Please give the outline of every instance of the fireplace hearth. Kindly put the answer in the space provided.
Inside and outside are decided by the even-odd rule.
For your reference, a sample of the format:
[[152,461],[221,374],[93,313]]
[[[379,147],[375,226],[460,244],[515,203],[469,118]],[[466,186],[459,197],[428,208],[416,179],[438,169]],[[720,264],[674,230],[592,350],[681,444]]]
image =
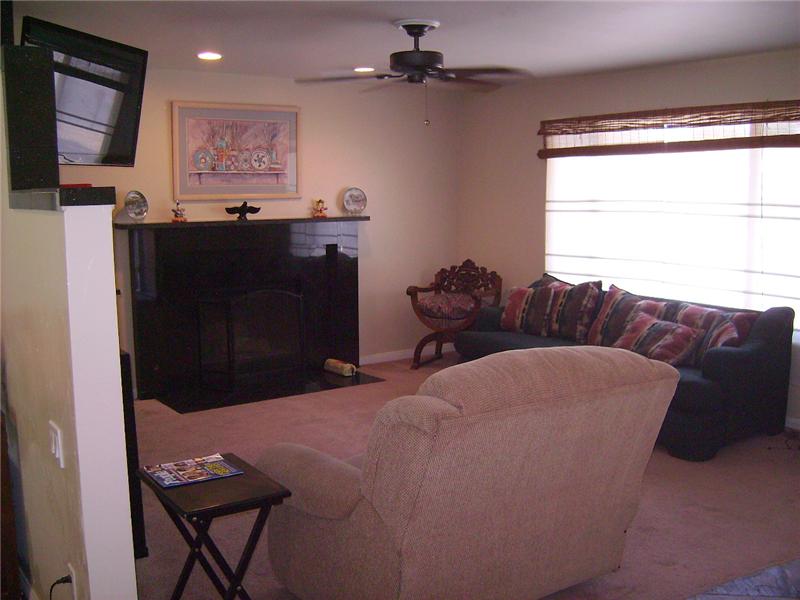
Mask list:
[[322,372],[322,365],[328,357],[358,364],[358,223],[369,217],[351,217],[320,220],[302,219],[181,223],[134,223],[114,225],[118,230],[127,230],[137,399],[158,398],[182,412],[261,399],[369,382],[374,379],[362,374],[352,379]]
[[159,401],[179,413],[187,413],[266,400],[384,381],[383,379],[359,372],[353,377],[344,377],[316,369],[309,369],[301,376],[297,373],[288,373],[276,374],[259,384],[240,385],[230,390],[203,388],[194,387],[174,390],[164,395],[157,397]]

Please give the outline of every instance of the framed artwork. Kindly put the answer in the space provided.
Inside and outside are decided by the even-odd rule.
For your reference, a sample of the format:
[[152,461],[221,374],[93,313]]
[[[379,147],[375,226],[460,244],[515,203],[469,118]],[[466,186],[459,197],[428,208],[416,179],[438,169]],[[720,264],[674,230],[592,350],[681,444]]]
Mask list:
[[298,174],[298,107],[233,104],[215,104],[174,101],[172,107],[174,200],[193,200],[287,198],[300,198]]

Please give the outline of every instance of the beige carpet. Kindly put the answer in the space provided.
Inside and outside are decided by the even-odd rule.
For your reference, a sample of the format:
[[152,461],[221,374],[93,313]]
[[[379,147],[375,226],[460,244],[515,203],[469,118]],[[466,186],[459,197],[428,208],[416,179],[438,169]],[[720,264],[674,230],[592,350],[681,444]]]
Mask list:
[[[639,512],[630,530],[621,570],[558,593],[550,598],[569,599],[682,600],[725,582],[800,557],[800,455],[796,444],[780,437],[757,438],[725,448],[714,460],[704,463],[691,463],[672,458],[657,447],[647,468]],[[389,399],[413,392],[429,374],[455,360],[450,357],[414,372],[408,369],[409,360],[368,366],[364,371],[385,378],[386,382],[182,415],[153,400],[135,403],[141,464],[150,464],[218,452],[233,452],[252,463],[268,445],[284,441],[306,444],[344,459],[364,451],[374,414]],[[150,491],[145,488],[144,497],[149,557],[136,561],[140,600],[168,599],[186,556],[185,544]],[[257,548],[244,585],[254,600],[288,600],[292,597],[273,578],[268,564],[265,535]],[[236,564],[254,515],[249,514],[216,519],[210,532],[230,561]],[[201,600],[219,597],[200,567],[196,566],[183,598]]]

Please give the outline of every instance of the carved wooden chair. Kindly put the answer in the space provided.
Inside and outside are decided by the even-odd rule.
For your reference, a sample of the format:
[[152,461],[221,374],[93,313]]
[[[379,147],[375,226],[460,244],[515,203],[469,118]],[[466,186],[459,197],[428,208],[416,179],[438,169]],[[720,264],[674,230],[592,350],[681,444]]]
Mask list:
[[452,342],[456,333],[471,326],[474,322],[482,305],[499,306],[502,288],[502,278],[494,271],[489,271],[484,267],[478,267],[472,260],[467,259],[459,266],[454,265],[448,268],[443,268],[436,273],[434,280],[428,287],[409,286],[406,293],[411,297],[413,310],[422,323],[434,332],[422,338],[416,347],[411,368],[416,370],[421,364],[421,352],[428,343],[436,341],[435,355],[425,363],[442,357],[442,347],[444,343]]

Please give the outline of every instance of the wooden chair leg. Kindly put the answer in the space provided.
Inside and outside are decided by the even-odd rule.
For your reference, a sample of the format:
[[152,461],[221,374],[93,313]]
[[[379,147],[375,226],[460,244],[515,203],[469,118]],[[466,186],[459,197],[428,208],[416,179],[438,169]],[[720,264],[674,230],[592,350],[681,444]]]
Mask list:
[[415,349],[414,355],[411,367],[411,369],[418,369],[421,364],[425,364],[442,356],[440,353],[432,359],[429,360],[424,363],[421,362],[421,353],[425,346],[432,341],[437,341],[437,349],[440,349],[441,341],[440,343],[441,336],[441,332],[434,332],[427,335],[420,340]]

